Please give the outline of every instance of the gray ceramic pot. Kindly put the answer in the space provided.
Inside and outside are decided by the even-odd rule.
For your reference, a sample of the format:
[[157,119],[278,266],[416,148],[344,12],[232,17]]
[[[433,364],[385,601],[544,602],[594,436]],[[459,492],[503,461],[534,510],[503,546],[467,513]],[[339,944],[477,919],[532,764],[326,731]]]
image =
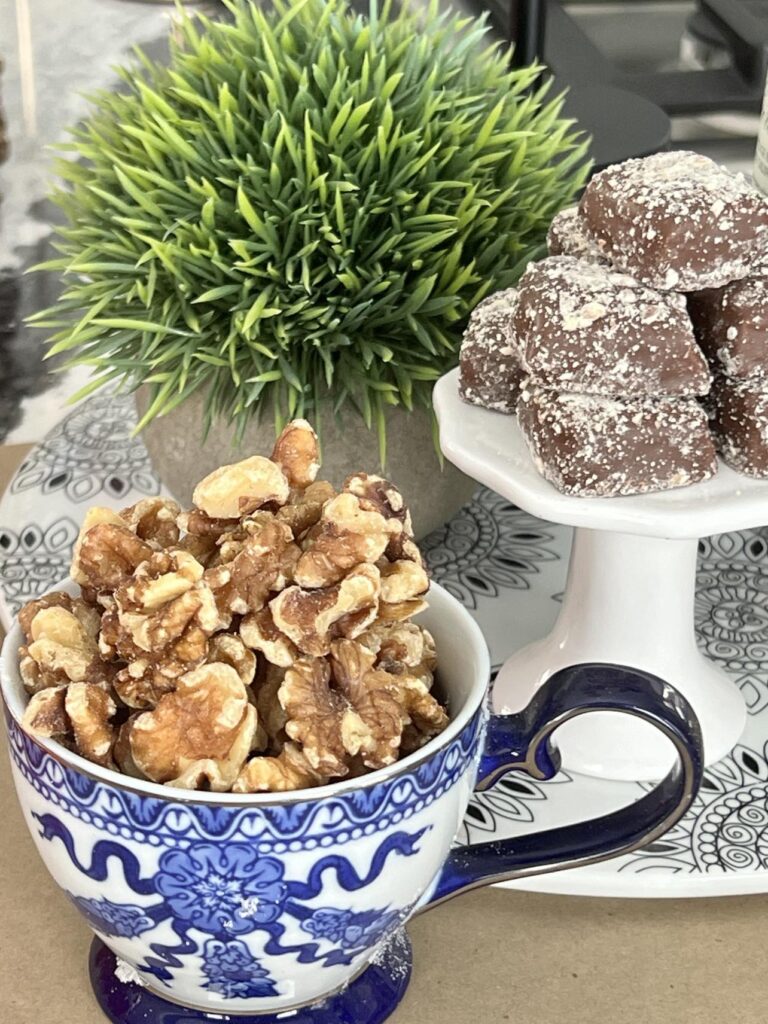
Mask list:
[[[142,437],[155,469],[165,486],[180,503],[189,505],[195,484],[206,474],[221,465],[234,462],[253,454],[269,454],[275,438],[272,420],[265,417],[261,423],[251,423],[239,447],[233,446],[232,429],[224,422],[216,422],[203,443],[202,439],[203,397],[195,394],[166,416],[154,420],[143,430]],[[411,509],[416,537],[421,537],[450,520],[473,493],[476,483],[446,462],[442,470],[433,444],[430,416],[424,411],[409,412],[394,406],[387,414],[387,456],[386,475],[402,490]],[[349,473],[358,471],[377,472],[379,465],[377,432],[368,430],[360,417],[350,409],[335,419],[329,408],[321,412],[323,456],[322,476],[338,486]],[[149,388],[141,387],[135,395],[139,412],[142,416],[149,404]]]

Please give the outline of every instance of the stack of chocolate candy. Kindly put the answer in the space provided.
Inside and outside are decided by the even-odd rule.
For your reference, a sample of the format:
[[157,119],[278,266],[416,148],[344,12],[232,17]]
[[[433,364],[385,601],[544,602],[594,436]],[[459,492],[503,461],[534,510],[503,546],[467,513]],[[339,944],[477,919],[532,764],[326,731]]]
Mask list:
[[465,400],[504,412],[516,411],[539,471],[564,493],[591,496],[634,494],[683,486],[712,477],[718,467],[703,398],[711,417],[714,437],[726,461],[744,473],[768,476],[768,267],[760,269],[768,244],[768,205],[743,178],[694,153],[666,153],[614,166],[592,178],[578,209],[564,211],[553,220],[548,239],[551,256],[528,267],[516,291],[501,292],[482,303],[471,317],[462,347],[460,389]]

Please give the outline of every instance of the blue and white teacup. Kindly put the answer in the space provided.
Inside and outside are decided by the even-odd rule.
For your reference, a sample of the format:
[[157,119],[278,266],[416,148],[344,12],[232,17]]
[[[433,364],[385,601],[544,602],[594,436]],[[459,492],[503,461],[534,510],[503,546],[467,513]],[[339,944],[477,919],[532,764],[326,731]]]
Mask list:
[[[252,1014],[275,1015],[320,1002],[312,1020],[340,1019],[329,997],[359,977],[373,976],[389,955],[389,976],[406,979],[388,995],[362,993],[356,981],[347,991],[358,1000],[350,1020],[381,1021],[408,982],[407,950],[399,932],[411,914],[474,886],[593,862],[636,849],[668,830],[690,805],[701,779],[702,751],[699,728],[687,704],[670,686],[640,671],[609,665],[582,665],[556,673],[522,714],[489,716],[486,697],[490,663],[483,635],[467,611],[443,589],[434,585],[423,621],[435,636],[439,658],[439,682],[452,713],[450,726],[418,752],[370,775],[295,794],[237,795],[182,791],[136,780],[96,766],[53,742],[29,737],[20,727],[26,699],[18,670],[19,627],[10,632],[2,652],[2,681],[14,779],[25,819],[49,872],[107,949],[91,963],[96,993],[109,1017],[124,1024],[150,1020],[166,1024]],[[679,755],[673,773],[635,804],[596,820],[511,840],[451,849],[473,791],[488,788],[512,768],[544,780],[557,772],[558,759],[548,737],[564,721],[593,709],[623,711],[653,722],[671,741]]]

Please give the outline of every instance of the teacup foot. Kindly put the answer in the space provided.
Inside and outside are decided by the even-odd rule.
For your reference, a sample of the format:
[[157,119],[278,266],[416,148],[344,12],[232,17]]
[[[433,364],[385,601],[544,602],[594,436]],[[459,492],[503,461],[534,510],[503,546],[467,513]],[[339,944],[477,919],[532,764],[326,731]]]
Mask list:
[[117,972],[118,962],[116,956],[100,939],[94,937],[89,956],[89,970],[92,987],[99,1006],[112,1024],[198,1024],[230,1021],[235,1024],[284,1024],[289,1012],[291,1024],[382,1024],[394,1011],[402,999],[410,980],[412,965],[412,946],[405,931],[401,930],[380,950],[375,959],[348,987],[318,1003],[303,1007],[293,1012],[283,1010],[276,1013],[251,1014],[212,1012],[180,1006],[131,981],[121,980]]

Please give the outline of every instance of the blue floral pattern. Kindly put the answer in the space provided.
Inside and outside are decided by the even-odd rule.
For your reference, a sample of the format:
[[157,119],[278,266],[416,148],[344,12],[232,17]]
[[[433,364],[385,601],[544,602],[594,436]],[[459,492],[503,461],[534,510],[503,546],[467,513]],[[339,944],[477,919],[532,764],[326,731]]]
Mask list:
[[[390,896],[384,879],[406,869],[407,858],[423,856],[423,838],[434,826],[434,805],[476,770],[485,717],[481,709],[453,740],[405,771],[326,798],[243,805],[154,796],[131,789],[130,782],[116,787],[62,762],[21,729],[5,707],[12,758],[19,782],[30,789],[31,815],[41,843],[54,845],[86,884],[69,898],[104,939],[136,940],[130,960],[142,977],[172,989],[180,974],[198,973],[198,985],[214,999],[241,1003],[285,998],[290,971],[306,964],[329,970],[353,964],[396,932],[413,907],[386,904]],[[101,899],[126,890],[136,895],[136,902]],[[289,969],[277,969],[283,957]]]
[[407,916],[407,910],[401,913],[384,910],[373,910],[362,912],[354,912],[348,909],[318,908],[309,918],[302,922],[301,928],[317,939],[325,939],[338,945],[347,951],[366,949],[374,945]]
[[83,914],[94,929],[107,936],[130,938],[136,937],[155,926],[153,921],[139,906],[118,904],[106,899],[78,897],[68,892],[67,895],[78,910]]
[[477,755],[483,716],[478,712],[454,741],[414,767],[408,774],[352,791],[344,797],[321,801],[311,800],[246,809],[240,807],[199,804],[194,807],[109,786],[58,761],[31,737],[27,736],[5,708],[11,755],[23,778],[48,801],[65,812],[79,815],[85,810],[94,826],[125,838],[142,836],[174,846],[181,839],[215,841],[252,837],[261,853],[267,853],[288,841],[300,842],[303,847],[332,839],[340,846],[354,838],[356,827],[364,827],[374,818],[380,828],[410,817],[420,808],[432,804],[462,776]]
[[155,885],[158,892],[166,898],[174,916],[193,925],[202,931],[214,934],[223,933],[242,934],[274,921],[280,916],[286,893],[282,864],[276,858],[260,856],[252,845],[231,843],[223,845],[204,843],[195,845],[188,850],[172,850],[163,855]]
[[[75,868],[91,879],[104,882],[111,864],[119,861],[126,884],[139,895],[160,895],[163,900],[145,908],[67,894],[96,930],[107,936],[136,937],[167,920],[178,943],[149,942],[151,953],[138,968],[167,985],[173,980],[173,969],[184,965],[179,956],[198,952],[200,946],[190,931],[207,933],[202,950],[204,987],[226,998],[260,998],[278,994],[269,972],[239,936],[258,930],[266,934],[265,952],[269,955],[297,954],[299,962],[328,966],[350,963],[353,957],[394,933],[413,908],[357,910],[307,907],[303,901],[315,899],[326,888],[325,876],[335,874],[334,889],[352,892],[364,890],[379,877],[391,856],[410,857],[419,852],[420,841],[429,828],[391,833],[376,843],[368,870],[362,874],[345,858],[335,853],[320,857],[312,865],[306,881],[287,881],[282,861],[262,855],[249,843],[194,843],[183,849],[168,850],[161,856],[156,874],[144,879],[136,854],[114,841],[102,838],[93,845],[89,863],[80,860],[71,830],[55,815],[33,813],[45,841],[61,841]],[[317,941],[288,946],[281,944],[289,918],[299,921],[302,929]],[[321,944],[332,944],[334,949],[320,949]]]
[[[386,904],[384,872],[407,870],[403,862],[422,853],[423,838],[433,827],[422,813],[476,768],[484,718],[481,710],[454,740],[404,773],[326,799],[243,806],[161,798],[110,785],[60,762],[20,729],[6,709],[13,762],[38,807],[30,811],[41,841],[57,846],[85,881],[84,890],[67,895],[101,936],[138,940],[132,962],[142,976],[172,988],[179,971],[199,971],[199,985],[221,1001],[273,999],[285,996],[275,959],[289,956],[291,964],[335,968],[350,964],[396,932],[413,907]],[[106,895],[126,888],[137,896],[135,903],[103,899],[94,884],[107,884]],[[93,834],[85,843],[80,830],[84,824]],[[355,843],[355,857],[345,855],[345,845]],[[157,848],[157,860],[146,853]]]
[[260,998],[278,995],[275,984],[268,972],[251,954],[244,942],[240,940],[221,940],[211,939],[205,943],[203,951],[203,973],[209,979],[204,987],[226,998]]

